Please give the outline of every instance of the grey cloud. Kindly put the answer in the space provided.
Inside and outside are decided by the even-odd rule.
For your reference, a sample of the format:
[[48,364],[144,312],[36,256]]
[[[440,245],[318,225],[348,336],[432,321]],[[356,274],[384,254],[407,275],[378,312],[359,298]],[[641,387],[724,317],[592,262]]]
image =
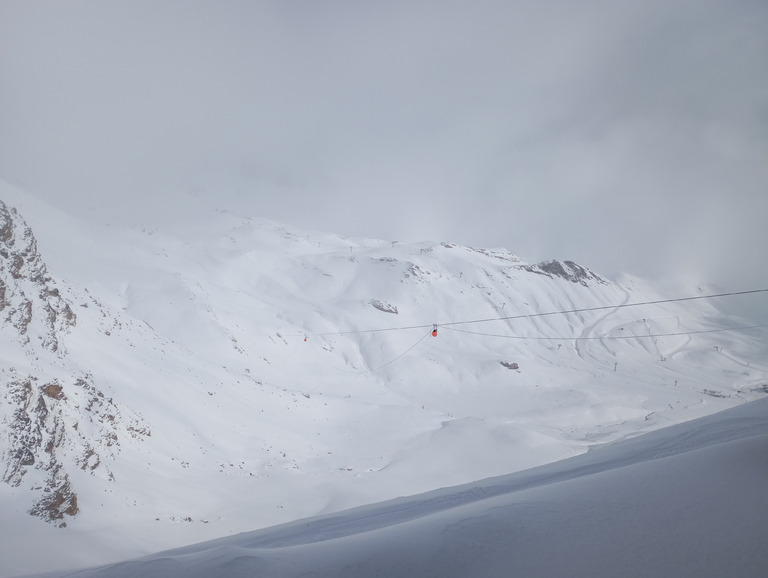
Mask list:
[[124,218],[163,220],[176,200],[232,208],[318,230],[402,240],[450,240],[477,246],[507,246],[529,260],[570,257],[611,276],[623,271],[661,279],[670,277],[735,286],[768,285],[768,273],[757,272],[753,262],[765,257],[768,236],[759,216],[766,214],[768,135],[768,7],[764,2],[686,1],[563,2],[352,2],[124,1],[18,2],[0,0],[0,175],[57,203],[65,195],[71,211],[120,203]]

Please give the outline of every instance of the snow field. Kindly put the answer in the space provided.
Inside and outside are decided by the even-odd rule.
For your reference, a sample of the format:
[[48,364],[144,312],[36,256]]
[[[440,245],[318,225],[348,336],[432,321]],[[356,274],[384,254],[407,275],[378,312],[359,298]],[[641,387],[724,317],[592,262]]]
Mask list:
[[[34,198],[15,192],[22,214],[39,237],[40,250],[79,319],[64,339],[65,355],[24,353],[5,332],[7,358],[16,375],[32,374],[60,381],[70,402],[76,402],[74,380],[84,377],[115,405],[114,420],[88,422],[66,404],[69,427],[77,420],[84,436],[114,431],[120,444],[100,447],[100,465],[89,472],[69,463],[81,512],[57,532],[25,514],[25,487],[0,486],[0,499],[16,532],[0,547],[1,575],[97,564],[357,506],[528,469],[580,454],[597,444],[621,440],[766,396],[765,331],[693,334],[650,338],[642,336],[713,329],[740,324],[705,301],[530,317],[526,315],[655,300],[661,297],[638,281],[581,284],[524,270],[526,263],[506,250],[479,250],[442,243],[403,244],[298,231],[261,220],[219,214],[186,230],[92,228],[34,203]],[[29,556],[37,535],[49,545],[44,556]],[[507,316],[519,318],[480,323],[448,324]],[[438,323],[438,337],[428,334]]]

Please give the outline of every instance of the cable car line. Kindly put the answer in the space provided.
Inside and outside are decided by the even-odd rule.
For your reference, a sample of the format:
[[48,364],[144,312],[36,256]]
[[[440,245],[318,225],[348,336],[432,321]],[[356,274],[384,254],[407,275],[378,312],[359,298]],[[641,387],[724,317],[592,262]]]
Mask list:
[[752,329],[768,327],[768,324],[715,329],[686,331],[665,333],[638,335],[604,336],[590,336],[586,337],[582,336],[562,337],[530,337],[515,335],[496,334],[446,327],[445,328],[450,331],[482,336],[512,339],[525,340],[559,341],[588,340],[624,340],[678,336],[733,331],[743,331]]
[[[364,374],[376,372],[396,362],[414,349],[429,335],[437,338],[439,326],[455,332],[490,337],[524,340],[551,341],[622,340],[667,337],[731,331],[743,331],[760,328],[768,327],[768,324],[703,330],[684,331],[641,335],[591,336],[554,337],[545,336],[531,337],[483,332],[457,328],[457,325],[489,322],[586,312],[677,302],[761,293],[767,293],[768,289],[754,290],[658,300],[622,304],[618,305],[593,307],[491,318],[450,322],[439,324],[435,323],[431,324],[359,330],[352,330],[337,332],[302,333],[305,342],[309,342],[310,347],[321,360],[332,368],[345,373]],[[309,337],[326,337],[392,331],[414,330],[415,329],[428,329],[415,343],[387,362],[376,367],[365,370],[350,370],[338,367],[317,351]]]
[[[395,331],[401,331],[431,328],[435,331],[438,326],[448,329],[458,325],[514,320],[548,316],[590,312],[624,308],[708,299],[763,293],[768,293],[768,288],[751,290],[675,298],[601,306],[535,313],[520,314],[514,315],[469,320],[451,321],[442,323],[367,329],[339,331],[335,332],[306,332],[294,334],[293,336],[307,336],[324,337]],[[573,338],[560,338],[564,339],[575,339]]]
[[444,327],[463,324],[480,323],[495,321],[509,320],[575,313],[588,312],[633,307],[647,305],[655,305],[676,302],[680,302],[703,299],[709,299],[730,296],[742,295],[768,292],[768,289],[753,290],[687,297],[666,299],[642,302],[637,302],[606,306],[601,306],[540,313],[522,314],[510,316],[451,322],[439,324]]

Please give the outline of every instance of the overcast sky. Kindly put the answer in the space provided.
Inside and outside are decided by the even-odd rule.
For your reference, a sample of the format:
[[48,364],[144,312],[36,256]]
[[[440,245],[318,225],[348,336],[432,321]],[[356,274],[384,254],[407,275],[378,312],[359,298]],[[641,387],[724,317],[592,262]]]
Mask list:
[[572,259],[608,277],[623,271],[657,280],[678,276],[735,290],[768,286],[768,2],[757,0],[518,1],[320,0],[0,0],[0,177],[75,213],[95,216],[115,206],[124,220],[170,220],[184,213],[183,208],[216,206],[315,230],[401,241],[446,240],[478,247],[506,247],[527,260]]

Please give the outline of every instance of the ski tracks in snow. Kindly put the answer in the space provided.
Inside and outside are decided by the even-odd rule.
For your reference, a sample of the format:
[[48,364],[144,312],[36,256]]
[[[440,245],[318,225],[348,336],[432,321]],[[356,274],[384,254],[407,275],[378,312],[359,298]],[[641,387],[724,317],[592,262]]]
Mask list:
[[[575,339],[575,349],[579,358],[586,361],[585,355],[586,351],[579,343],[583,340],[591,340],[595,339],[596,328],[616,313],[617,311],[628,303],[630,297],[629,292],[622,288],[620,288],[624,295],[622,302],[612,309],[602,315],[591,324],[584,327],[581,332],[578,338]],[[606,339],[599,339],[601,346],[614,358],[616,353],[609,347]],[[599,363],[600,359],[595,355],[590,355],[592,360]]]

